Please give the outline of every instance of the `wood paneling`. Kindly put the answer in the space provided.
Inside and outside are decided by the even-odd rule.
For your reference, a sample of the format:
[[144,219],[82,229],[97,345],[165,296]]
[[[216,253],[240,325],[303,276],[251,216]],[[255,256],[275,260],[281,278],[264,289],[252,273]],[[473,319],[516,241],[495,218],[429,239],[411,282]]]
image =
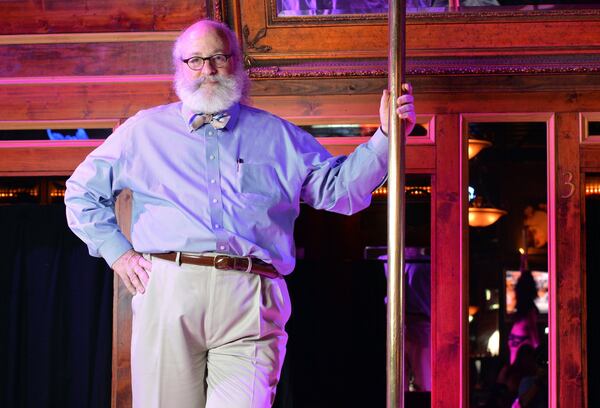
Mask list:
[[550,301],[554,304],[552,323],[557,325],[551,328],[555,342],[550,358],[551,372],[556,373],[555,380],[558,407],[584,407],[583,392],[583,363],[582,312],[585,306],[585,300],[582,281],[582,248],[581,207],[582,199],[579,157],[579,118],[577,113],[558,113],[556,117],[555,133],[556,139],[556,220],[550,220],[556,222],[556,246],[555,250],[556,268],[554,276],[551,281],[555,286],[552,292],[556,297]]
[[466,383],[468,378],[466,347],[468,343],[465,320],[467,316],[466,303],[468,296],[467,253],[466,210],[466,183],[465,154],[466,144],[461,141],[460,118],[456,113],[436,116],[436,168],[432,183],[432,271],[431,300],[432,322],[431,336],[432,356],[432,388],[431,407],[436,408],[455,408],[468,406]]
[[[0,87],[0,110],[4,120],[100,119],[131,116],[139,110],[178,100],[172,89],[170,76],[153,78],[110,78],[82,78],[80,83],[51,78],[46,82],[33,81],[29,84],[17,83]],[[419,80],[414,80],[418,113],[430,114],[441,113],[488,113],[492,111],[500,113],[571,111],[600,111],[600,90],[584,92],[507,92],[487,93],[477,92],[465,93],[422,93],[419,89]],[[366,120],[372,121],[373,115],[378,112],[380,94],[351,95],[337,95],[256,96],[252,98],[253,105],[287,118],[315,118],[356,117],[357,121]]]
[[38,142],[30,147],[15,147],[10,144],[0,142],[0,156],[3,158],[0,161],[0,176],[49,175],[70,175],[76,167],[95,146],[99,145],[102,141],[98,140],[96,141],[79,141],[72,143],[56,143],[48,141],[44,144]]
[[[112,363],[112,393],[111,398],[113,408],[128,408],[132,406],[130,352],[132,321],[131,302],[132,296],[116,273],[113,284],[114,289],[113,306],[113,340]],[[116,199],[115,212],[119,227],[127,239],[131,242],[132,200],[132,192],[128,189],[124,189]]]
[[1,10],[3,23],[0,27],[0,34],[10,34],[88,32],[137,31],[155,31],[178,30],[187,25],[210,14],[210,9],[207,5],[208,1],[196,0],[169,0],[165,1],[153,0],[131,0],[126,2],[119,0],[101,0],[71,1],[67,0],[33,1],[3,0]]
[[[476,92],[453,93],[449,91],[445,93],[421,93],[418,80],[414,80],[417,112],[425,114],[450,113],[487,113],[491,112],[504,113],[550,112],[558,110],[565,111],[576,111],[583,109],[591,111],[600,109],[600,91],[578,92],[505,92],[492,93]],[[331,116],[355,114],[362,115],[372,112],[376,112],[379,104],[380,94],[371,94],[367,95],[339,95],[289,96],[279,97],[259,96],[252,98],[253,103],[257,106],[283,116]]]
[[580,166],[582,171],[593,172],[600,172],[600,143],[596,144],[582,146],[580,153]]
[[113,288],[114,286],[113,309],[113,342],[112,365],[112,381],[111,406],[114,408],[130,408],[132,404],[131,397],[131,371],[130,358],[131,336],[132,319],[131,310],[131,300],[132,296],[116,274],[115,273]]
[[0,59],[3,63],[0,67],[0,77],[30,77],[98,75],[138,75],[169,74],[173,73],[171,57],[172,42],[164,41],[145,41],[141,42],[116,42],[94,43],[0,45]]
[[8,85],[0,87],[0,110],[3,120],[41,120],[64,119],[94,119],[128,117],[143,109],[177,100],[171,85],[170,79],[144,82],[142,77],[138,82],[119,82],[120,78],[114,78],[114,82],[90,83],[49,83],[25,85]]

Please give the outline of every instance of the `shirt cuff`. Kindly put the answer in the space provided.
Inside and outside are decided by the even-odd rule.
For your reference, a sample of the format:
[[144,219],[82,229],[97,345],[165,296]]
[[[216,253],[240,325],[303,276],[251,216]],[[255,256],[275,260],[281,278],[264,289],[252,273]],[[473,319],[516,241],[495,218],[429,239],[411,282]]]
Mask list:
[[374,151],[378,155],[386,155],[387,158],[388,150],[388,138],[383,132],[380,127],[377,130],[369,140],[368,143],[370,149]]
[[133,248],[131,244],[121,233],[117,233],[111,240],[105,242],[98,250],[100,254],[106,261],[111,268],[117,259],[129,250]]

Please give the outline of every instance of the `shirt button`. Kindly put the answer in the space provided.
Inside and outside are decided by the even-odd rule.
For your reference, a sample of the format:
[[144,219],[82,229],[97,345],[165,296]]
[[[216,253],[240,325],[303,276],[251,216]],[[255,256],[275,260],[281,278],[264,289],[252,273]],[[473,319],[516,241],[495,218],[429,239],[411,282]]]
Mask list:
[[209,131],[208,133],[211,137],[213,135],[213,131]]
[[211,179],[210,182],[212,184],[213,184],[217,181],[215,179]]
[[219,224],[215,224],[214,227],[216,229],[220,228],[220,225]]
[[209,157],[210,160],[214,160],[215,158],[215,156],[211,154]]
[[226,249],[225,245],[221,245],[219,248],[222,250],[225,250]]
[[216,199],[212,199],[213,204],[214,203],[217,203],[218,201],[218,199],[214,198]]

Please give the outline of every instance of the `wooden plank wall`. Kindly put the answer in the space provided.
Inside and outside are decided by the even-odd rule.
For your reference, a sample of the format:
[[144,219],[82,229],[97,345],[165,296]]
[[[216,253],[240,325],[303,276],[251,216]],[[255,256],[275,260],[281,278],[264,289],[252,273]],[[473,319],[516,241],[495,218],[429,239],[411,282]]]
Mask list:
[[0,31],[1,35],[25,34],[108,32],[177,31],[195,19],[209,15],[207,2],[191,0],[169,0],[161,1],[131,0],[127,1],[117,0],[90,1],[48,0],[34,1],[4,0],[2,4],[3,23]]
[[216,8],[215,2],[208,0],[125,1],[117,0],[72,2],[63,0],[33,2],[3,1],[0,10],[3,23],[0,28],[0,126],[7,129],[6,121],[29,121],[71,119],[118,119],[130,116],[139,109],[175,100],[175,96],[171,89],[171,45],[178,32],[184,27],[199,19],[214,16]]

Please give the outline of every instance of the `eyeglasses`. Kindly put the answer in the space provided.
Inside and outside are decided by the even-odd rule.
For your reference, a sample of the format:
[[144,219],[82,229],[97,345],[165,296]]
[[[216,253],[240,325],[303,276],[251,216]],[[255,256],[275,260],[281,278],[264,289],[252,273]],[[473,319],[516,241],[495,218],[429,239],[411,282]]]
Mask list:
[[216,54],[209,57],[203,58],[205,57],[195,56],[182,60],[183,63],[187,64],[189,68],[193,70],[198,71],[202,70],[206,61],[209,61],[213,67],[218,68],[222,68],[226,65],[228,60],[232,56],[225,54]]

